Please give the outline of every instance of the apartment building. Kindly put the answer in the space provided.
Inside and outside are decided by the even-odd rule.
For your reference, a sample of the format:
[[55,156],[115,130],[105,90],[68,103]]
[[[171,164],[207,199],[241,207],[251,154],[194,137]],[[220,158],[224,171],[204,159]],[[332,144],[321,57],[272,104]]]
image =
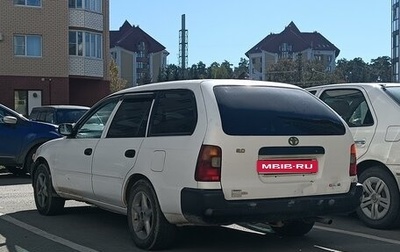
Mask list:
[[158,81],[157,80],[161,70],[166,67],[168,52],[165,47],[145,32],[138,26],[133,26],[126,20],[118,30],[114,31],[110,31],[110,51],[112,59],[113,59],[118,67],[120,77],[126,80],[128,86],[135,86]]
[[392,81],[395,82],[400,82],[400,76],[399,78],[400,69],[399,46],[400,48],[399,41],[400,19],[399,20],[400,15],[399,10],[399,0],[391,0],[391,21],[392,19],[391,26],[391,53],[393,72]]
[[281,33],[277,34],[272,33],[268,35],[262,40],[245,53],[249,60],[249,78],[257,80],[267,80],[267,75],[269,66],[278,62],[278,60],[286,58],[296,60],[299,56],[303,60],[320,60],[326,67],[326,72],[334,71],[336,59],[340,52],[338,48],[318,32],[301,32],[292,21]]
[[0,2],[0,103],[16,110],[27,116],[33,107],[50,104],[73,104],[90,106],[109,93],[109,0],[9,0]]

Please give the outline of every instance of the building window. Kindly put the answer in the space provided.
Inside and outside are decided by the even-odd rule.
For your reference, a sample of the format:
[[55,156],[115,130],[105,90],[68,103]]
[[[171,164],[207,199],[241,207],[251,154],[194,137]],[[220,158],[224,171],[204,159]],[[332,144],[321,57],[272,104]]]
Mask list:
[[14,38],[14,55],[19,56],[40,57],[42,56],[42,37],[38,35],[15,35]]
[[99,13],[102,13],[102,0],[69,0],[69,8],[83,9],[86,10]]
[[279,46],[279,50],[283,52],[291,52],[292,50],[292,45],[291,45],[287,43],[283,43],[283,44]]
[[41,0],[14,0],[14,5],[31,6],[40,7],[41,5]]
[[69,0],[69,8],[81,8],[79,9],[83,8],[82,1],[83,0]]
[[69,31],[69,55],[83,56],[91,58],[95,58],[102,59],[102,35],[97,33],[78,31]]
[[94,33],[85,32],[85,55],[86,57],[97,58],[101,59],[102,57],[102,35]]
[[315,60],[320,61],[322,61],[322,55],[314,55]]
[[69,33],[69,55],[72,55],[83,56],[83,32],[79,32],[71,31]]
[[143,41],[138,43],[137,48],[139,51],[144,51],[146,48],[145,44]]

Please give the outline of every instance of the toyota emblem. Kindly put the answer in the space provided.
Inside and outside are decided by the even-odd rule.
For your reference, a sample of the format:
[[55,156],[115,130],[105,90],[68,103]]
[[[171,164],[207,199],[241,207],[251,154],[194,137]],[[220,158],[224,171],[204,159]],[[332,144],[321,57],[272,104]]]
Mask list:
[[299,144],[299,139],[296,137],[290,137],[288,140],[288,142],[290,145],[295,146]]

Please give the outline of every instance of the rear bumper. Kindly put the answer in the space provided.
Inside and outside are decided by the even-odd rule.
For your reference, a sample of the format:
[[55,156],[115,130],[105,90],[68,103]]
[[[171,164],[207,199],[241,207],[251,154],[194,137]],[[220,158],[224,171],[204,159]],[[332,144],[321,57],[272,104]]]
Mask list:
[[353,212],[359,205],[363,189],[361,184],[352,184],[349,192],[344,194],[338,194],[300,197],[254,200],[225,200],[222,190],[211,190],[184,188],[181,193],[181,201],[182,213],[189,222],[201,224],[228,224],[238,222],[268,222],[293,219],[306,218],[310,218],[335,214],[340,214]]

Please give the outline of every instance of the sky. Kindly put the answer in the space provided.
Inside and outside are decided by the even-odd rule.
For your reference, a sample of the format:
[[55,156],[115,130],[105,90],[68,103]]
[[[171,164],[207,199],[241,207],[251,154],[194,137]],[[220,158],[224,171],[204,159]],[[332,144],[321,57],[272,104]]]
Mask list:
[[391,56],[391,5],[390,0],[228,0],[147,0],[143,1],[129,0],[110,0],[110,30],[118,30],[126,20],[132,25],[137,25],[148,34],[164,46],[169,53],[167,63],[179,65],[179,31],[181,27],[181,16],[185,13],[185,21],[188,32],[188,66],[202,62],[209,66],[214,62],[221,63],[226,60],[237,67],[241,57],[247,59],[245,53],[269,34],[282,32],[292,20],[301,32],[318,32],[341,50],[337,59],[344,59],[351,60],[360,56],[367,64],[373,59],[383,56]]

